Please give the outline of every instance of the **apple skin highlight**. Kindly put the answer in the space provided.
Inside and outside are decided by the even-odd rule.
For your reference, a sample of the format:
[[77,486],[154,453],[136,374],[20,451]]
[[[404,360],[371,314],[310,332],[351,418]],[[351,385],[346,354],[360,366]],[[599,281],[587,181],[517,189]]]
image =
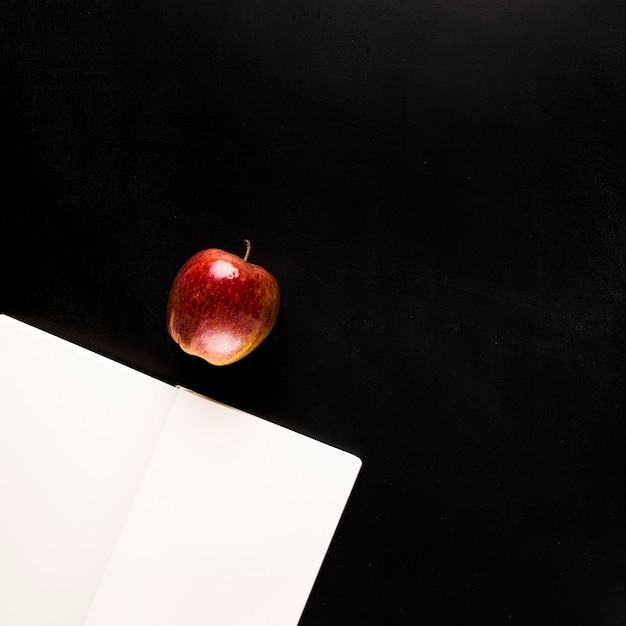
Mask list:
[[186,353],[202,358],[212,365],[221,366],[234,363],[250,353],[269,335],[277,319],[280,303],[280,294],[277,281],[266,269],[247,261],[251,246],[246,240],[247,252],[243,259],[237,255],[214,248],[203,250],[193,255],[181,268],[174,279],[169,296],[166,315],[168,332]]

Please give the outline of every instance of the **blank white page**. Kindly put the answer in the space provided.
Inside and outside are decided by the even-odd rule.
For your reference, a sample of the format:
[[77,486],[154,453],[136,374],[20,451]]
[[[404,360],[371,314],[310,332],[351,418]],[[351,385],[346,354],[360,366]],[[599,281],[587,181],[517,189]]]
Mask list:
[[92,605],[85,626],[207,626],[296,626],[362,463],[356,457],[276,425],[180,389]]
[[81,626],[176,393],[176,388],[6,316],[0,318],[0,624],[10,626]]

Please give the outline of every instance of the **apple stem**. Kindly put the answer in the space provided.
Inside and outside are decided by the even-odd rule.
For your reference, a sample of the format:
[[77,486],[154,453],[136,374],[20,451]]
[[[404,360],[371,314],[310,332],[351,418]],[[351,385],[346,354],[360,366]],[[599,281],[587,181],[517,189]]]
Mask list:
[[245,238],[244,242],[246,246],[246,250],[245,255],[243,258],[244,263],[248,259],[250,252],[251,248],[251,244],[249,240]]

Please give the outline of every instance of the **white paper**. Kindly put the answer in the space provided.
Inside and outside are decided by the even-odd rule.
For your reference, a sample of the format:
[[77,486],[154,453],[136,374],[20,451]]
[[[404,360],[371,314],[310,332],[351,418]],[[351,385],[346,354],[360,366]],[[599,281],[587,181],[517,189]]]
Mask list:
[[169,385],[4,316],[0,316],[0,624],[10,626],[80,626],[102,575],[144,471],[176,394]]
[[86,626],[169,626],[173,624],[236,626],[291,626],[296,625],[344,506],[360,463],[359,459],[265,421],[212,402],[181,388],[103,579]]
[[169,626],[173,624],[235,626],[296,626],[362,463],[357,457],[180,388],[176,388],[4,316],[0,316],[0,625],[23,626]]

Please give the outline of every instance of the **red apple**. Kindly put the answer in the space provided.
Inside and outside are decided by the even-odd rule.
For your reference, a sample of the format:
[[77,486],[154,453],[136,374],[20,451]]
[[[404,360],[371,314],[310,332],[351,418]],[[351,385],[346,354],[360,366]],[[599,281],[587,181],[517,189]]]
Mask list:
[[247,261],[250,251],[250,243],[246,240],[246,253],[243,259],[234,254],[213,248],[201,251],[192,256],[181,268],[173,281],[167,307],[167,325],[169,333],[185,352],[202,358],[211,364],[221,366],[236,362],[254,350],[269,334],[277,319],[280,297],[277,281],[266,269]]

